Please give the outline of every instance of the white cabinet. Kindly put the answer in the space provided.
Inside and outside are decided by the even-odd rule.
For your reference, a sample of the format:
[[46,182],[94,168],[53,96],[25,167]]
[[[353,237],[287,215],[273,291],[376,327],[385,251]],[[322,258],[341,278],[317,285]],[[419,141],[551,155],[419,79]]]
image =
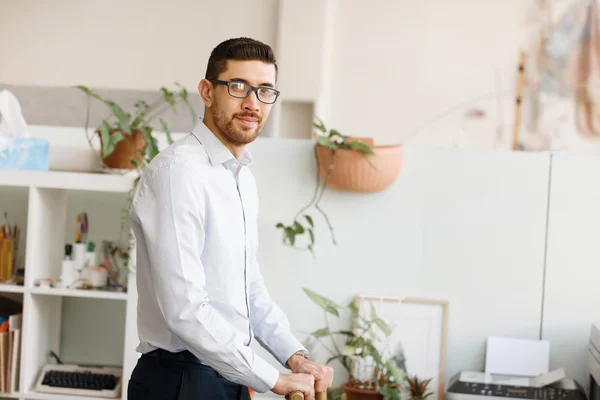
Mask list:
[[[120,175],[56,172],[0,171],[0,211],[7,212],[11,224],[18,223],[22,228],[19,251],[25,261],[24,286],[0,284],[0,295],[15,297],[23,303],[23,318],[18,392],[0,394],[0,398],[41,399],[86,399],[80,396],[54,395],[35,392],[35,382],[43,365],[49,362],[48,353],[53,350],[65,363],[82,363],[123,367],[123,394],[127,389],[127,382],[138,356],[134,349],[137,344],[136,319],[136,293],[134,285],[123,291],[43,288],[35,286],[36,280],[42,278],[59,278],[65,245],[74,242],[75,215],[83,211],[89,215],[89,240],[94,241],[99,254],[102,240],[119,241],[124,208],[128,208],[127,195],[133,184],[133,178]],[[133,275],[128,274],[129,282],[134,282]]]

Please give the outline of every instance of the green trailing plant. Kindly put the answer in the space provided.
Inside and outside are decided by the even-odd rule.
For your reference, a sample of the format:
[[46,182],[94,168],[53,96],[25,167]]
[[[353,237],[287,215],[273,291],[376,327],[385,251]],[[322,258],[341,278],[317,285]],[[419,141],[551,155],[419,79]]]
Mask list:
[[[330,233],[333,245],[337,245],[334,230],[330,220],[327,214],[320,205],[323,194],[327,186],[328,181],[335,164],[335,153],[338,149],[342,149],[356,151],[367,156],[374,154],[371,148],[364,143],[352,140],[335,129],[327,129],[323,122],[317,117],[313,125],[316,130],[316,144],[314,148],[314,153],[316,161],[316,183],[314,192],[311,201],[297,212],[293,220],[289,225],[282,222],[276,223],[276,228],[282,230],[282,240],[284,244],[296,249],[310,251],[314,258],[315,232],[315,220],[307,211],[312,207],[324,218]],[[326,177],[322,180],[319,172],[320,166],[317,150],[317,146],[322,146],[331,150],[332,154],[331,163],[328,167]],[[307,238],[307,243],[304,247],[299,245],[299,240],[303,235]]]
[[[377,347],[380,343],[385,343],[391,334],[391,328],[378,316],[374,306],[370,303],[370,316],[366,317],[360,313],[357,305],[353,301],[344,308],[331,300],[304,287],[305,292],[311,300],[323,310],[325,322],[325,326],[309,334],[313,338],[325,349],[331,354],[327,360],[326,364],[336,361],[343,366],[349,375],[347,385],[356,388],[378,391],[385,400],[400,400],[400,393],[405,380],[405,371],[399,367],[394,360],[385,358]],[[355,365],[362,359],[373,359],[373,372],[369,379],[365,380],[355,376]],[[347,310],[350,317],[352,329],[348,330],[333,330],[330,323],[330,315],[340,319],[343,310]],[[342,388],[333,388],[330,393],[332,399],[339,399],[343,392]]]
[[[140,178],[141,173],[159,152],[158,142],[152,125],[157,119],[169,145],[173,143],[172,133],[167,123],[161,116],[168,111],[177,112],[177,103],[183,103],[188,109],[194,125],[197,116],[189,100],[187,90],[179,84],[175,83],[179,91],[172,91],[165,87],[161,87],[155,99],[150,104],[144,100],[137,100],[132,111],[127,111],[121,106],[112,100],[104,98],[94,90],[84,85],[74,86],[87,95],[87,106],[85,122],[85,133],[90,147],[94,148],[93,139],[95,133],[99,135],[101,146],[100,160],[103,166],[107,167],[104,160],[112,154],[120,142],[136,132],[141,132],[145,140],[145,144],[138,154],[134,153],[129,161],[133,170],[137,171],[138,175],[128,193],[127,198],[128,207],[122,208],[121,229],[121,244],[123,232],[128,231],[126,242],[127,246],[125,259],[126,265],[129,265],[134,238],[129,226],[129,210],[135,189]],[[93,132],[89,133],[90,106],[92,99],[102,102],[109,110],[109,116],[101,120],[100,124]]]

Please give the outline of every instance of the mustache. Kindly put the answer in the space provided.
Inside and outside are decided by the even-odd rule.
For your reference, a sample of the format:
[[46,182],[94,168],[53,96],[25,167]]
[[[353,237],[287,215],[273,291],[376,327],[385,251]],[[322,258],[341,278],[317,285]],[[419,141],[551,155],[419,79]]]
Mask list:
[[238,113],[233,115],[233,118],[249,118],[257,120],[259,122],[263,121],[259,114],[251,112],[241,112],[243,113]]

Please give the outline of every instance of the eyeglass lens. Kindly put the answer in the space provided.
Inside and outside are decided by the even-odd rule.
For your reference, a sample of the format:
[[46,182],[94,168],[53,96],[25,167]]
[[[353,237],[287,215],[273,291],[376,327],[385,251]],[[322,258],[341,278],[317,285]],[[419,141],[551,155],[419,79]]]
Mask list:
[[[230,82],[229,87],[229,92],[231,96],[243,98],[247,96],[251,88],[250,86],[242,82]],[[270,103],[274,102],[277,96],[276,92],[272,89],[268,88],[259,88],[256,90],[259,100],[265,103]]]

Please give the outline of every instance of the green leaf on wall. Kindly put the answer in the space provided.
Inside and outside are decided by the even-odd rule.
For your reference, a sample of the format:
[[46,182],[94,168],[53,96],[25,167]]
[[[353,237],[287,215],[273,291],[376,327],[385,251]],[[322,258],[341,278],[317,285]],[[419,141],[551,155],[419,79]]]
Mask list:
[[325,311],[329,313],[338,317],[340,315],[338,310],[339,306],[331,300],[314,292],[309,289],[303,288],[304,292],[308,295],[311,300]]

